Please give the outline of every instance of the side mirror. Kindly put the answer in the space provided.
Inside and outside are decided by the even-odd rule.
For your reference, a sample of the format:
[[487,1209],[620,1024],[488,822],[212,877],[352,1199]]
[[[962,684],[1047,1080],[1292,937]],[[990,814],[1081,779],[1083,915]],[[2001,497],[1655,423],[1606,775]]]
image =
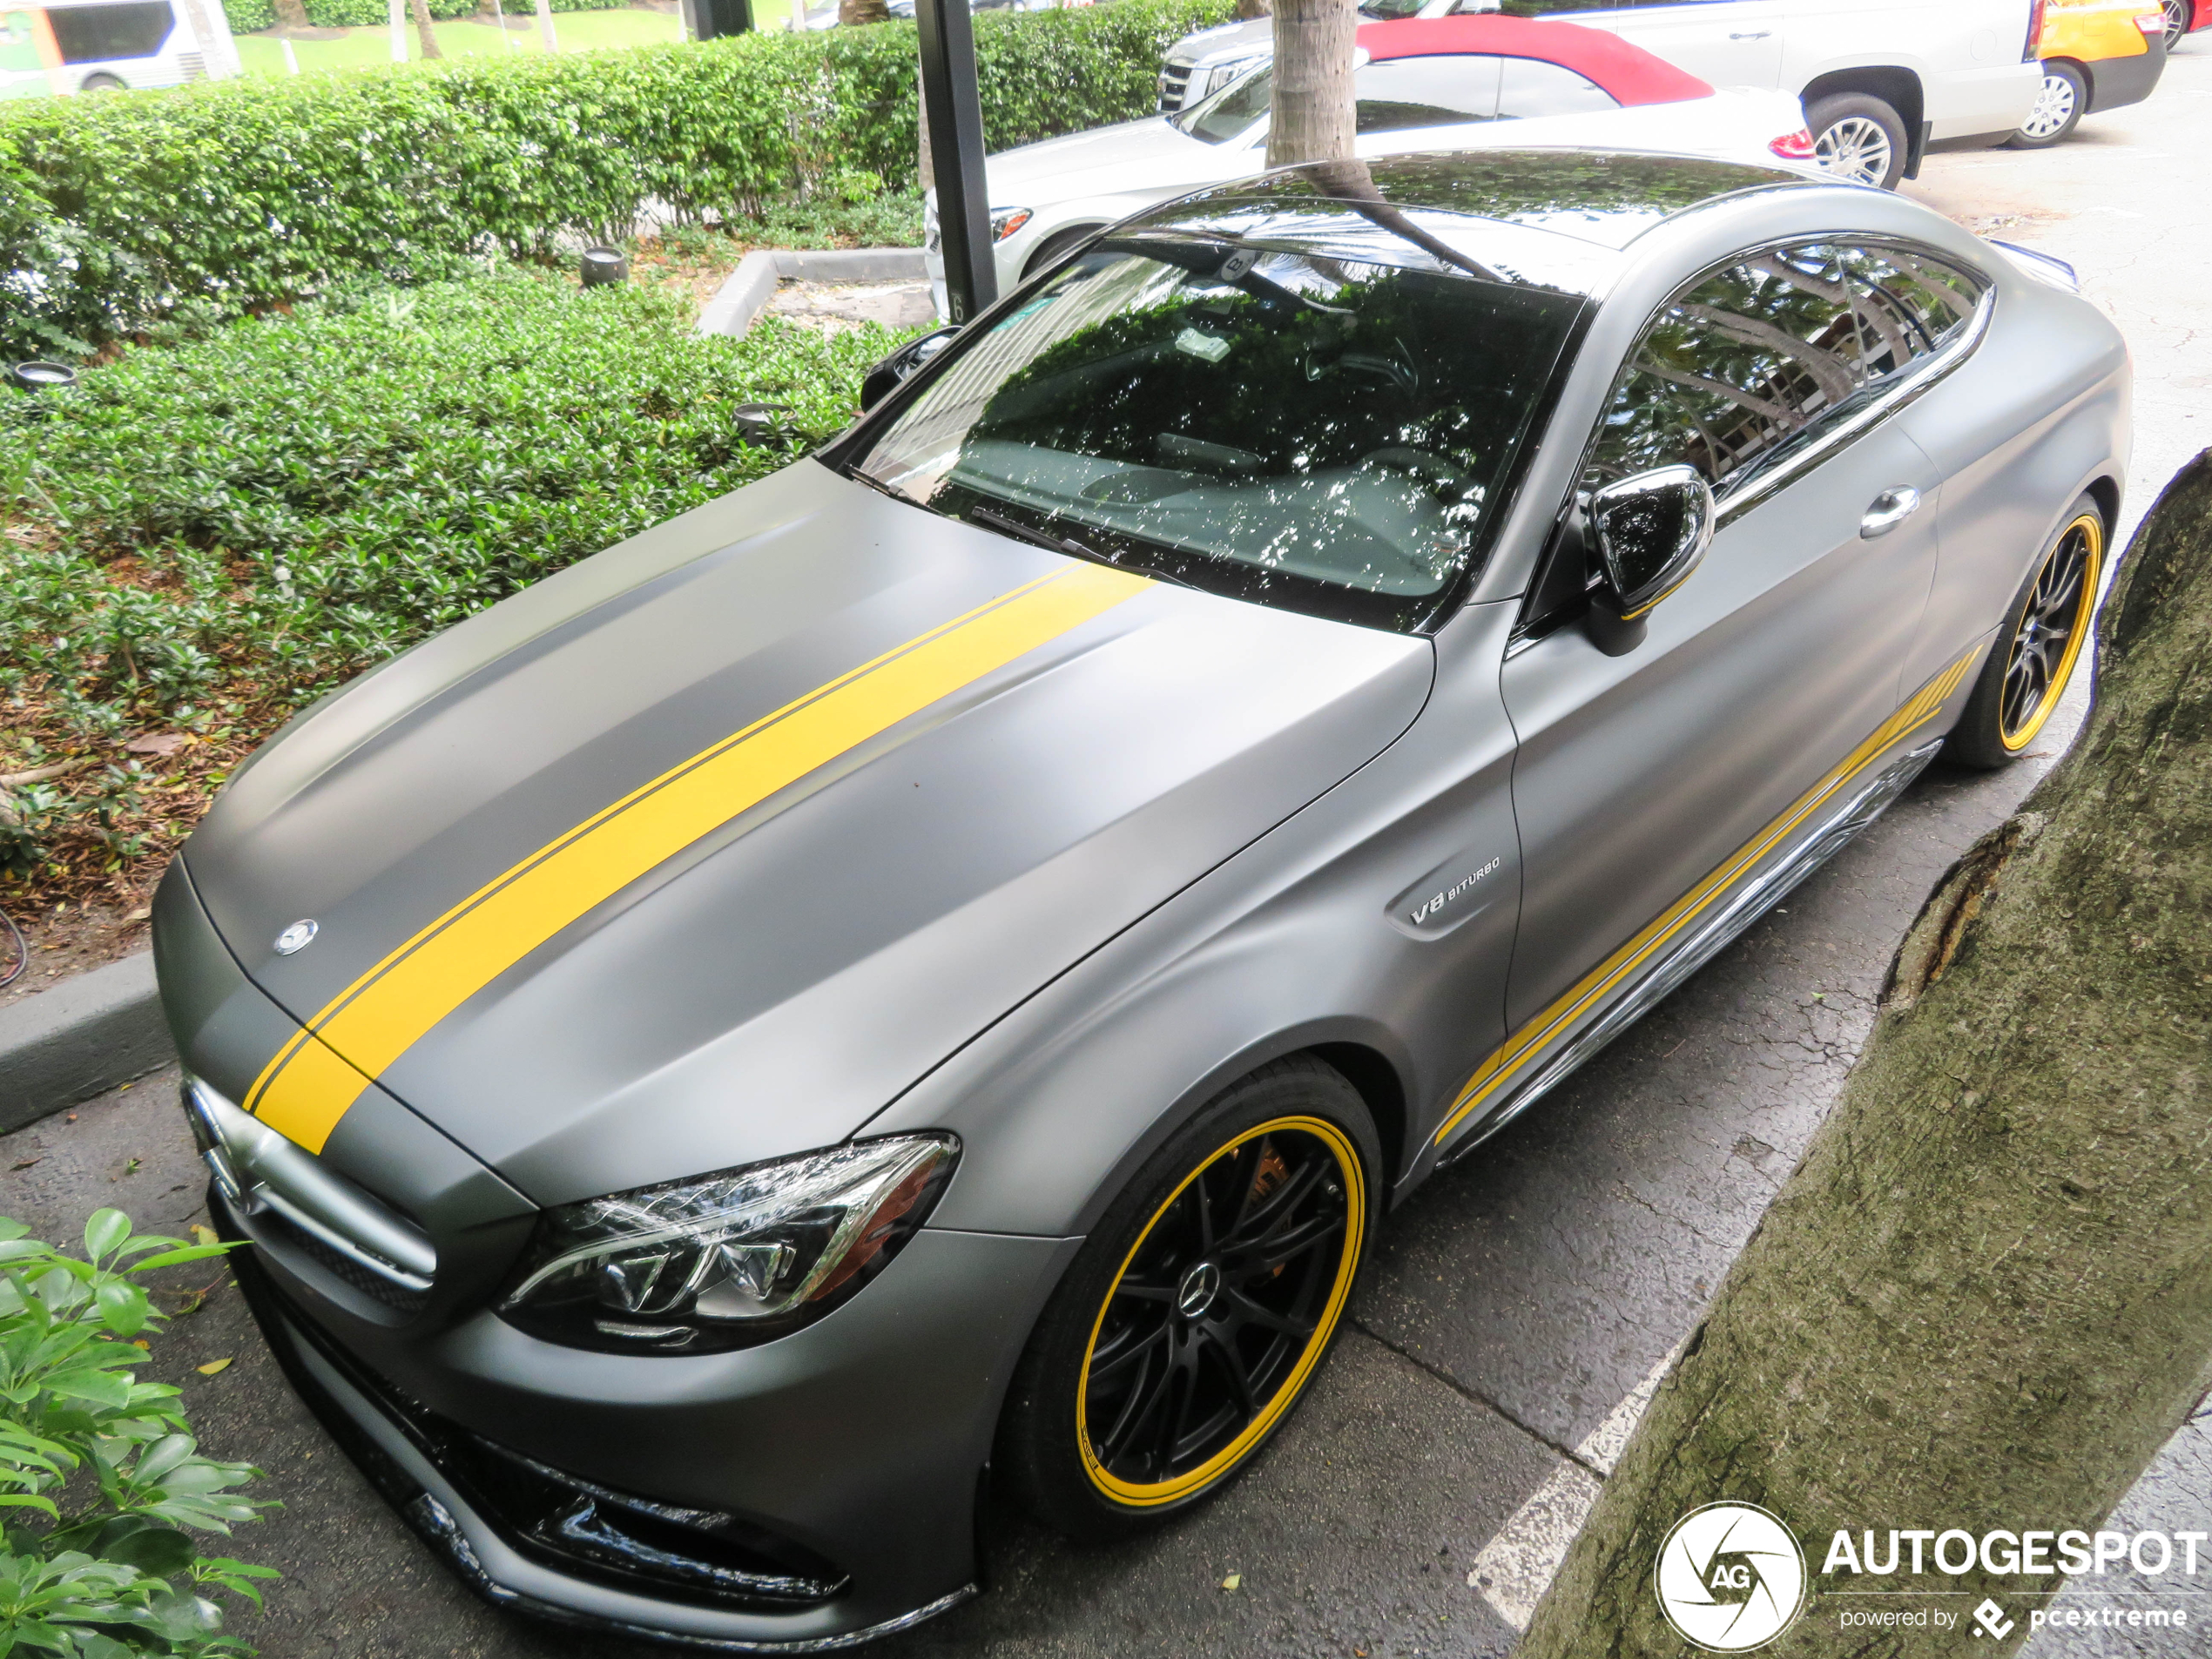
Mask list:
[[1588,626],[1593,641],[1608,655],[1621,655],[1640,644],[1646,633],[1645,614],[1691,574],[1711,543],[1716,515],[1713,495],[1701,475],[1693,467],[1675,463],[1604,486],[1591,495],[1586,513],[1597,557],[1599,583],[1592,592]]
[[867,372],[862,382],[860,404],[864,409],[873,407],[905,380],[935,356],[960,331],[960,325],[952,325],[918,337],[891,353]]

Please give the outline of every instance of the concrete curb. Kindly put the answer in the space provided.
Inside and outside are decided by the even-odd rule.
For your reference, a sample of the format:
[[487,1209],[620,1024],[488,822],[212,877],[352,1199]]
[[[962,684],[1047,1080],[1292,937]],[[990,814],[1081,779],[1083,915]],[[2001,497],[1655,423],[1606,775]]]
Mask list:
[[927,276],[922,249],[876,248],[846,250],[759,250],[746,254],[698,316],[695,332],[708,334],[742,335],[784,280],[847,282],[919,280]]
[[174,1058],[172,1042],[159,1006],[152,952],[141,951],[0,1008],[0,1133],[9,1132],[160,1067]]

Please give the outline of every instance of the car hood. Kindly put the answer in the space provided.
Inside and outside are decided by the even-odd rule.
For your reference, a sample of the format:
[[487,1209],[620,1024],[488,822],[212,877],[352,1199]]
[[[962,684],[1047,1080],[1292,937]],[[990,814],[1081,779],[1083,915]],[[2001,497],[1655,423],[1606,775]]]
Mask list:
[[1428,643],[1182,590],[1014,542],[897,502],[806,461],[550,578],[381,668],[299,718],[235,777],[183,854],[207,913],[249,977],[303,1026],[245,1093],[261,1118],[315,1150],[371,1077],[540,1203],[556,1203],[834,1143],[1040,985],[1352,772],[1406,727],[1425,701],[1433,668]]
[[994,207],[1035,206],[1136,191],[1172,193],[1262,171],[1264,154],[1245,145],[1211,145],[1181,132],[1163,115],[1052,138],[991,157],[987,163],[988,195]]

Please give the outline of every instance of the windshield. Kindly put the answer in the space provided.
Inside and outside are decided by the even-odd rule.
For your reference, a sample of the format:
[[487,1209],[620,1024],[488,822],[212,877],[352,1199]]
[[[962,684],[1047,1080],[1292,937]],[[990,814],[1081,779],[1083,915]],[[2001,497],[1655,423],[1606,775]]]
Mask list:
[[1075,540],[1075,550],[1221,592],[1380,626],[1412,629],[1475,563],[1535,406],[1581,302],[1571,296],[1471,276],[1192,237],[1152,236],[1103,242],[981,337],[968,340],[856,462],[859,471],[941,512]]
[[1263,63],[1244,76],[1184,112],[1170,118],[1179,131],[1211,145],[1231,141],[1269,114],[1271,89],[1271,65]]

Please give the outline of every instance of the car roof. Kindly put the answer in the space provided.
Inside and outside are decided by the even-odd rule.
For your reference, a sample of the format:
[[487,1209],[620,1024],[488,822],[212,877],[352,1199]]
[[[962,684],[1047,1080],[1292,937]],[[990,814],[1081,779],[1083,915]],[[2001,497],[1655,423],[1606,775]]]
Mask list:
[[[1593,149],[1548,148],[1424,152],[1361,162],[1307,164],[1215,186],[1155,208],[1135,224],[1279,243],[1334,239],[1347,212],[1367,213],[1377,204],[1417,220],[1426,230],[1495,269],[1518,268],[1519,279],[1589,293],[1602,286],[1629,244],[1662,223],[1750,192],[1821,189],[1824,182],[1796,172],[1704,158]],[[1515,253],[1501,262],[1507,243]]]
[[1362,24],[1356,32],[1357,45],[1373,61],[1432,55],[1485,54],[1532,58],[1555,64],[1585,76],[1624,105],[1676,102],[1711,96],[1714,87],[1617,35],[1562,22],[1521,17],[1493,13],[1424,19],[1414,18]]

